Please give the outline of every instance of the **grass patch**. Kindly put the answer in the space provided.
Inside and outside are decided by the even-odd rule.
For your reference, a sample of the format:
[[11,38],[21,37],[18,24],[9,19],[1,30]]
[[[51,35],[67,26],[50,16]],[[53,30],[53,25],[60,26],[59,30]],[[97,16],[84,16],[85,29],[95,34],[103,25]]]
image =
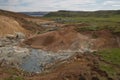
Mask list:
[[104,60],[108,62],[110,62],[114,64],[116,64],[120,66],[120,49],[118,48],[113,48],[111,49],[107,49],[99,52],[99,56],[100,54]]
[[118,77],[117,76],[118,72],[119,74],[119,69],[117,69],[117,68],[110,65],[109,64],[101,63],[99,67],[100,67],[100,69],[106,72],[107,72],[108,76],[112,78]]
[[18,76],[14,77],[10,77],[5,79],[6,80],[26,80],[22,77]]
[[[103,59],[103,60],[107,61],[105,62],[101,61],[100,61],[99,65],[100,69],[106,72],[107,72],[108,76],[111,78],[115,79],[116,80],[117,79],[119,75],[118,75],[120,72],[120,67],[119,69],[120,63],[120,49],[118,48],[110,48],[112,49],[107,49],[100,51],[99,50],[99,54]],[[107,62],[110,62],[110,64],[106,63]]]

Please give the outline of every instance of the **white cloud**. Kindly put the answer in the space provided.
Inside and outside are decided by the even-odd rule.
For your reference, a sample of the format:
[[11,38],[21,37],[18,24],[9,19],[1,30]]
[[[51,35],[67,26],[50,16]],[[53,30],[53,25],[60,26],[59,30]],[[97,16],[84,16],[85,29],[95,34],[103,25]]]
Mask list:
[[64,10],[95,10],[107,8],[106,9],[110,8],[108,9],[114,9],[113,7],[117,8],[118,10],[120,3],[120,1],[118,0],[101,0],[102,3],[99,4],[97,1],[98,0],[0,0],[0,9],[3,9],[15,11],[49,11]]
[[115,5],[120,5],[120,1],[114,0],[113,1],[111,0],[110,1],[106,1],[102,4],[105,5],[112,5],[110,6]]
[[[61,10],[65,9],[70,10],[71,9],[72,10],[79,10],[81,8],[79,7],[79,9],[78,8],[78,7],[74,6],[77,4],[82,5],[92,4],[95,3],[96,0],[48,0],[50,1],[46,0],[35,0],[32,2],[31,0],[31,3],[28,8],[28,6],[26,7],[30,10],[32,10],[31,7],[34,8],[34,11],[39,10],[44,11],[48,10],[46,11],[58,10],[62,9]],[[30,0],[26,0],[26,2],[28,1]],[[25,10],[25,7],[24,8]]]
[[118,4],[114,4],[111,6],[118,7],[119,7],[120,10],[120,5]]

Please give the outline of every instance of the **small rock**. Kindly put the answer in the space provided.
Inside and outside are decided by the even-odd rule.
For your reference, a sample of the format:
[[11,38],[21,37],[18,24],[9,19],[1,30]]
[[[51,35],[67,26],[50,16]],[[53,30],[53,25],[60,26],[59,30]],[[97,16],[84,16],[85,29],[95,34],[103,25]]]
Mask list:
[[24,34],[20,32],[16,32],[15,35],[16,33],[16,38],[19,39],[24,39],[25,37],[25,35]]

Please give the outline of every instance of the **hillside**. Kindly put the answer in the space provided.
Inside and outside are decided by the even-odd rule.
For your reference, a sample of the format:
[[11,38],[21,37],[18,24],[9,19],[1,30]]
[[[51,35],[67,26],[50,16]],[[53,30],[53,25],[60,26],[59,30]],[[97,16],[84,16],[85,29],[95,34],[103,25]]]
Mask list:
[[[61,11],[48,13],[48,14],[43,17],[53,20],[58,23],[72,25],[76,25],[76,30],[79,31],[80,29],[85,31],[88,30],[88,31],[90,30],[97,31],[95,30],[99,31],[97,30],[107,29],[114,33],[119,34],[120,32],[120,10],[108,10],[104,11],[100,10],[102,11],[90,11],[92,12],[88,11],[85,12],[81,11]],[[87,26],[80,28],[82,27],[78,25],[82,23],[84,25],[84,24]]]
[[[106,11],[88,12],[84,12],[76,11],[78,12],[69,11],[65,11],[53,12],[56,14],[56,13],[60,13],[60,15],[54,15],[49,16],[41,17],[34,17],[19,13],[12,12],[0,10],[0,80],[120,80],[120,26],[119,11]],[[29,35],[26,37],[23,35],[18,36],[20,35],[14,36],[15,32],[20,32]],[[13,34],[12,35],[5,37],[8,34]],[[50,12],[46,15],[51,14]]]
[[25,34],[29,33],[29,31],[25,30],[17,21],[12,18],[4,16],[1,16],[0,14],[0,36],[4,36],[8,34],[15,34],[15,32],[21,32]]
[[31,16],[41,17],[49,13],[50,12],[21,12],[19,13],[25,14]]
[[108,17],[113,16],[120,15],[120,10],[115,10],[101,11],[67,11],[62,10],[55,12],[51,12],[45,15],[45,17]]
[[12,12],[8,11],[0,10],[0,36],[4,36],[8,34],[15,34],[15,32],[20,32],[25,34],[26,35],[27,35],[31,33],[31,31],[22,25],[25,20],[25,18],[28,18],[29,16],[23,14],[15,13],[17,12]]
[[[25,30],[29,32],[30,33],[34,34],[38,32],[44,32],[45,29],[43,29],[45,28],[40,26],[43,24],[45,24],[51,22],[51,21],[41,18],[34,17],[30,16],[20,13],[8,11],[2,10],[0,10],[0,14],[1,18],[0,23],[1,21],[1,26],[0,25],[1,29],[1,32],[2,30],[3,28],[1,27],[6,26],[6,28],[10,29],[8,28],[11,28],[8,26],[12,26],[11,29],[12,29],[13,26],[15,28],[15,30],[9,30],[9,32],[6,32],[5,30],[4,34],[2,31],[1,33],[1,35],[5,34],[6,33],[6,34],[10,32],[11,33],[16,32],[14,31],[19,31],[20,30],[21,32],[21,29],[19,29],[20,27]],[[14,21],[16,23],[13,25]],[[5,19],[3,18],[4,16],[5,18]],[[8,20],[5,20],[6,18]],[[19,24],[19,28],[18,26]]]

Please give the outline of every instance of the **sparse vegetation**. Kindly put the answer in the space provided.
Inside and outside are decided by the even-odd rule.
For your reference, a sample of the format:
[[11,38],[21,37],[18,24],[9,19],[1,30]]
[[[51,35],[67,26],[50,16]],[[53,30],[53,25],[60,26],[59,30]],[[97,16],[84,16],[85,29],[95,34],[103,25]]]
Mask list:
[[120,15],[120,10],[115,10],[117,11],[112,10],[104,11],[97,11],[93,12],[87,11],[67,11],[61,10],[57,12],[52,12],[47,14],[47,15],[44,16],[47,17],[52,17],[50,16],[59,17],[57,16],[66,17],[90,17],[88,16],[95,17],[102,17],[106,18],[112,16],[112,15],[116,15],[116,17],[119,13]]
[[76,27],[75,30],[79,32],[82,31],[95,31],[99,30],[99,27],[95,26],[84,26],[82,27]]
[[[18,28],[19,26],[27,30],[34,34],[34,36],[29,37],[23,41],[23,39],[21,40],[22,46],[16,46],[20,44],[15,42],[19,40],[17,39],[13,40],[9,40],[6,38],[2,40],[1,38],[1,43],[5,42],[4,46],[3,44],[0,45],[2,56],[1,61],[2,61],[0,69],[0,76],[5,74],[0,80],[32,80],[37,79],[41,80],[45,78],[45,80],[52,79],[50,80],[57,79],[75,79],[73,80],[84,79],[80,77],[84,77],[85,79],[98,80],[117,80],[120,74],[120,51],[119,44],[116,43],[120,43],[120,39],[119,35],[112,35],[115,34],[119,34],[120,32],[120,10],[116,11],[106,11],[86,12],[82,12],[62,11],[49,13],[42,19],[49,19],[54,20],[52,24],[51,26],[50,22],[42,20],[44,24],[41,24],[42,22],[39,17],[34,18],[32,17],[15,13],[2,11],[0,9],[1,16],[6,16],[7,16],[6,20],[4,24],[7,24],[13,18],[12,22],[16,21],[19,25],[20,26],[12,25],[9,30],[9,25],[7,26],[5,31],[2,30],[2,27],[0,27],[1,31],[0,34],[2,31],[5,32],[5,33],[9,31],[13,32],[16,27]],[[20,68],[18,67],[25,62],[25,66],[29,66],[38,73],[39,72],[36,68],[41,68],[41,70],[45,70],[45,73],[40,74],[35,74],[25,70],[26,72],[17,70]],[[66,54],[64,55],[59,54],[61,55],[50,54],[53,52],[57,54],[57,51],[62,51],[69,50],[78,51],[78,48],[80,52],[76,52],[77,54],[71,56],[69,52],[68,55],[70,55],[70,58],[68,59]],[[12,64],[14,68],[14,65],[15,61],[18,61],[16,65],[18,69],[10,69],[12,68],[8,66]],[[96,47],[95,54],[96,55],[92,54],[92,48],[93,50],[95,46]],[[5,19],[4,17],[3,17],[3,21],[1,17],[1,25]],[[103,48],[108,48],[106,47],[111,47],[113,48],[103,50]],[[52,51],[48,54],[43,51]],[[31,57],[31,55],[35,53],[36,51],[36,54]],[[36,48],[41,49],[39,51],[38,50],[33,48]],[[90,52],[91,50],[91,53],[87,54],[88,50]],[[20,61],[16,60],[17,56]],[[6,59],[9,57],[11,59]],[[63,58],[65,60],[62,60],[62,56]],[[35,61],[37,63],[33,64]],[[2,67],[2,66],[6,66],[7,67]],[[3,28],[5,28],[4,26],[3,24]],[[11,30],[12,28],[13,26],[13,30]],[[15,45],[11,44],[15,43]],[[21,56],[25,54],[25,56]],[[39,56],[35,55],[39,54]],[[58,55],[58,59],[57,61],[57,57]],[[54,22],[55,20],[57,23]],[[75,30],[72,29],[74,28]],[[23,47],[25,48],[20,48]],[[99,50],[101,51],[96,51]],[[16,54],[11,54],[14,53]],[[80,54],[83,53],[85,54]],[[13,56],[14,58],[11,57]],[[33,68],[31,67],[34,66]],[[22,68],[21,66],[20,69]],[[29,64],[30,61],[30,65]]]
[[62,11],[47,13],[49,14],[45,15],[45,18],[48,18],[53,20],[59,23],[70,24],[85,23],[89,24],[91,26],[82,26],[84,27],[78,26],[76,30],[81,31],[81,30],[84,31],[88,30],[92,31],[104,29],[108,29],[112,31],[114,33],[120,33],[120,18],[119,20],[120,14],[119,15],[120,11],[119,10],[117,11],[104,11],[88,12],[81,12],[77,11],[79,12],[66,11]]

